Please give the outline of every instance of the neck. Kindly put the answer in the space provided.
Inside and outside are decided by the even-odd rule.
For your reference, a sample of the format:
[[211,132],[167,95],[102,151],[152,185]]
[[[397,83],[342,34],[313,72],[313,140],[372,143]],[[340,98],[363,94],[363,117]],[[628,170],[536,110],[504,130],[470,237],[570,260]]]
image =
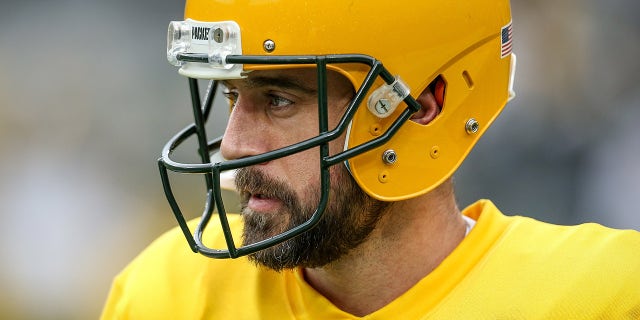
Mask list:
[[447,182],[426,195],[394,204],[381,220],[376,228],[365,242],[340,259],[320,268],[308,268],[304,270],[307,282],[341,309],[357,316],[367,315],[383,307],[401,295],[436,268],[464,238],[465,224],[455,203],[451,183]]

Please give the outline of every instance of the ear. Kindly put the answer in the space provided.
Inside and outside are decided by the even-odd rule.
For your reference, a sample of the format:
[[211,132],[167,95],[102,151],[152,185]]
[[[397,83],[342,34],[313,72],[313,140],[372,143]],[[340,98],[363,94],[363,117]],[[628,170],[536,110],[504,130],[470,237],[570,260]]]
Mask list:
[[[435,85],[426,87],[416,100],[423,108],[412,115],[411,120],[417,123],[424,125],[429,123],[439,114],[442,109],[444,90],[444,82],[440,79],[435,79]],[[435,92],[436,97],[432,91],[432,87]]]

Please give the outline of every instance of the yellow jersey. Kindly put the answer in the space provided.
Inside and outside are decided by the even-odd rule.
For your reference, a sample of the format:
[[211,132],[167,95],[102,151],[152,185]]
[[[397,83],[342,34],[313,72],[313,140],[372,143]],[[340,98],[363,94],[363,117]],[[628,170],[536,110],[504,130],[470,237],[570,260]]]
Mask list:
[[[612,230],[596,224],[585,224],[577,226],[557,226],[518,216],[506,217],[489,200],[482,200],[463,210],[463,214],[478,222],[462,242],[436,269],[391,303],[371,314],[360,318],[340,310],[306,283],[299,269],[276,272],[255,265],[245,258],[221,260],[211,259],[190,251],[180,230],[176,228],[157,239],[116,277],[101,319],[640,319],[640,233],[632,230]],[[230,222],[236,230],[242,227],[241,218],[235,217]],[[221,231],[213,241],[223,244]]]

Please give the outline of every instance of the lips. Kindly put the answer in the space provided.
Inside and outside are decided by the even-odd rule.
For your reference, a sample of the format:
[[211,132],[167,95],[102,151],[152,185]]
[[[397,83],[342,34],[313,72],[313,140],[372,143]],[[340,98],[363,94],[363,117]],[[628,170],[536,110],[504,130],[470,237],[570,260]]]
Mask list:
[[278,198],[270,196],[266,194],[262,193],[248,193],[246,205],[247,208],[253,211],[266,213],[269,212],[273,212],[277,210],[281,207],[282,203]]
[[268,176],[264,173],[251,167],[238,169],[236,176],[236,185],[241,195],[241,201],[244,209],[260,213],[275,213],[281,211],[284,206],[294,197],[292,192],[290,192],[284,183]]

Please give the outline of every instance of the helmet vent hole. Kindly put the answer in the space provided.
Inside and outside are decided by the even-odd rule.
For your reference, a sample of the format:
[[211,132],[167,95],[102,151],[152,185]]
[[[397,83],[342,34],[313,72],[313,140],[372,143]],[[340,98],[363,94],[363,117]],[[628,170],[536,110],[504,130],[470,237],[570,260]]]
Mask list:
[[387,183],[389,178],[389,174],[386,170],[379,173],[378,178],[379,182],[383,183]]
[[377,136],[381,134],[381,128],[380,124],[376,123],[370,126],[369,131],[372,136]]
[[440,154],[440,150],[439,146],[433,146],[430,151],[430,155],[432,159],[436,159],[439,158]]
[[469,89],[473,89],[474,85],[473,79],[471,77],[468,71],[466,71],[466,70],[462,72],[462,76],[466,84]]

